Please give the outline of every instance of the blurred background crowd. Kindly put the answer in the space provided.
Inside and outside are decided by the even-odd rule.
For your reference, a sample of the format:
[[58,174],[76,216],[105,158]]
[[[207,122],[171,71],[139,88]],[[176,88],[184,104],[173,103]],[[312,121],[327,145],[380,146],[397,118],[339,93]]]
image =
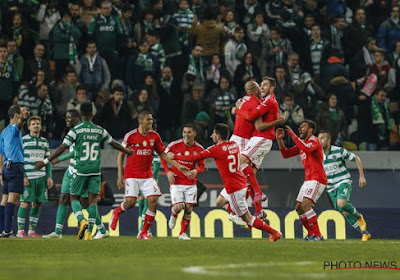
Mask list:
[[32,115],[41,115],[44,124],[42,134],[54,146],[58,145],[66,132],[64,117],[68,109],[79,108],[82,101],[92,101],[95,114],[94,122],[106,128],[116,140],[121,140],[127,131],[137,126],[137,116],[142,110],[151,111],[158,124],[158,130],[163,140],[169,142],[179,137],[183,123],[193,123],[197,130],[197,141],[204,145],[209,144],[209,135],[214,123],[224,122],[233,130],[234,118],[230,111],[237,99],[245,95],[244,84],[250,80],[261,81],[263,76],[273,76],[277,82],[275,93],[282,112],[287,111],[286,123],[294,129],[305,119],[316,120],[319,130],[331,130],[333,142],[352,150],[399,150],[400,42],[399,1],[391,0],[200,0],[122,0],[100,1],[92,0],[72,1],[50,0],[2,0],[1,4],[0,59],[0,130],[7,124],[7,111],[10,105],[17,103],[27,107]]

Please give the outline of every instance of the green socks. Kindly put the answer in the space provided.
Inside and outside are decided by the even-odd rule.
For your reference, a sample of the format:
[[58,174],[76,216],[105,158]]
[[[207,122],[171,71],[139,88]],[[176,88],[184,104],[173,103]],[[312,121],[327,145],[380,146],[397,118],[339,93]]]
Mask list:
[[40,207],[34,208],[33,206],[31,209],[29,221],[30,222],[29,226],[29,230],[35,231],[37,226],[40,214]]
[[357,219],[361,218],[359,213],[353,205],[349,202],[347,202],[342,208],[341,206],[341,210],[343,210],[349,213],[355,217]]
[[24,230],[25,226],[26,214],[27,208],[19,207],[17,216],[17,220],[18,230]]
[[104,225],[101,220],[101,217],[97,211],[97,214],[95,222],[98,230],[103,234],[107,233],[106,232],[106,230],[104,226]]
[[82,211],[82,207],[79,200],[72,200],[71,202],[71,206],[75,216],[78,220],[78,223],[80,223],[84,218]]
[[68,209],[68,205],[65,205],[59,204],[57,212],[56,221],[55,233],[60,234],[62,234],[64,223],[67,213]]
[[96,217],[98,216],[98,206],[96,205],[90,205],[87,209],[89,216],[88,220],[89,226],[87,230],[92,233],[93,227],[96,221]]

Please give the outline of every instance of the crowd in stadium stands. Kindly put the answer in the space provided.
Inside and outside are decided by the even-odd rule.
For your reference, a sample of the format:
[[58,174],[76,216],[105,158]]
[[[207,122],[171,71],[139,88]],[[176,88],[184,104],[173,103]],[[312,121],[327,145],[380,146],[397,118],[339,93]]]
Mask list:
[[137,116],[142,110],[150,111],[158,122],[158,130],[163,140],[168,142],[179,138],[183,123],[192,123],[198,131],[198,142],[206,145],[210,143],[209,136],[215,122],[225,122],[232,130],[234,119],[231,110],[236,100],[244,95],[244,83],[250,80],[260,81],[263,76],[273,76],[277,82],[275,92],[281,110],[287,112],[287,123],[295,130],[304,119],[316,120],[319,130],[329,130],[332,134],[332,142],[352,150],[386,150],[399,148],[400,100],[400,43],[399,0],[365,0],[355,1],[333,0],[122,0],[99,1],[93,0],[72,1],[50,0],[9,0],[1,2],[0,71],[0,131],[8,123],[7,111],[11,104],[22,104],[33,114],[41,115],[43,122],[42,134],[56,147],[66,132],[64,117],[67,109],[78,108],[86,100],[92,101],[95,114],[94,121],[106,128],[115,139],[119,140],[129,130],[137,126]]

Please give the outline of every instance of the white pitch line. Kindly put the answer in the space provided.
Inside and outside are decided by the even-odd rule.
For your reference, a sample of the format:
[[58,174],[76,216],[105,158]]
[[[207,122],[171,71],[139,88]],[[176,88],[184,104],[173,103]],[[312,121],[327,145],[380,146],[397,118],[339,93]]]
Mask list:
[[[253,267],[259,267],[282,266],[307,266],[316,264],[316,262],[305,261],[301,262],[277,262],[255,263],[232,264],[209,266],[194,266],[184,267],[183,271],[187,273],[200,275],[219,276],[232,276],[255,277],[259,277],[258,273],[250,271],[221,271],[224,269],[236,269],[241,268],[242,270],[246,268]],[[308,273],[296,274],[296,277],[305,278],[314,278],[319,279],[327,277],[324,271],[320,273]],[[274,275],[289,276],[293,276],[293,273],[285,272],[273,272]]]

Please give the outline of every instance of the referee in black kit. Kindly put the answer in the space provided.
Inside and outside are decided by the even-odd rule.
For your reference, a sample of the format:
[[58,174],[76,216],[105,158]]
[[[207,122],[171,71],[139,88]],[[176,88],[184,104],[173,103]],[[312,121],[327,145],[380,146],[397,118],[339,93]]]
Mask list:
[[11,229],[15,207],[19,200],[20,194],[22,194],[24,187],[23,183],[24,175],[24,165],[23,148],[21,128],[28,116],[28,112],[25,108],[18,105],[14,105],[9,108],[8,113],[10,120],[10,124],[4,129],[0,135],[0,166],[3,166],[0,178],[3,188],[2,197],[0,205],[0,237],[5,238],[14,236]]

